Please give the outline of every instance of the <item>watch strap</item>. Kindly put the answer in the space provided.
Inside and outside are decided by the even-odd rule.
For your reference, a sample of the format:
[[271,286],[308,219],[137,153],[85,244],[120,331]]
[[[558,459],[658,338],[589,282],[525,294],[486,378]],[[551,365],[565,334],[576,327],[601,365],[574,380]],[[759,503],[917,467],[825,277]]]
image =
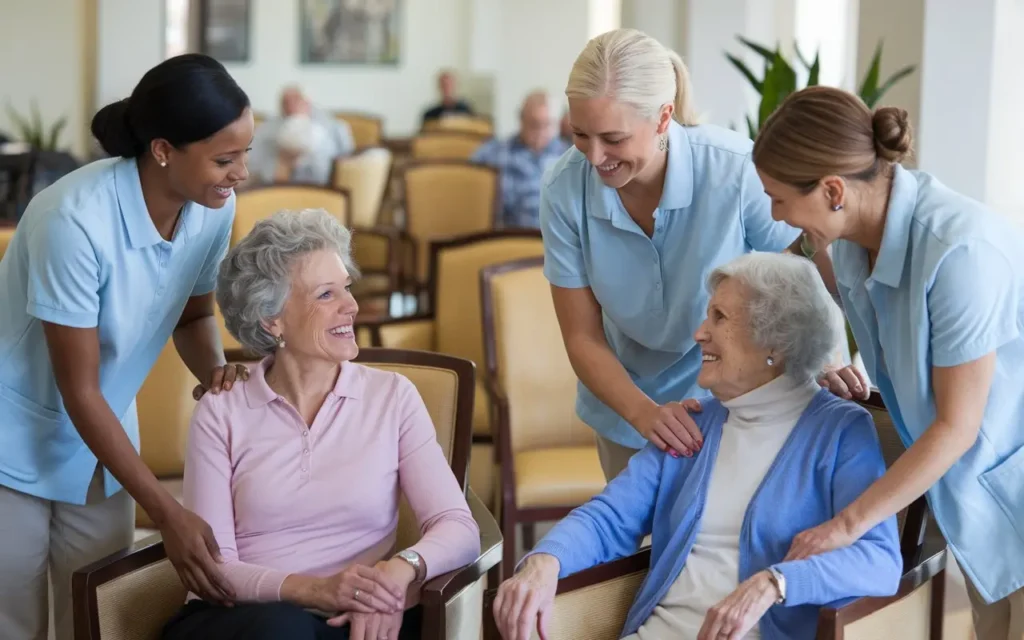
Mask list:
[[774,604],[784,604],[786,599],[786,582],[784,574],[774,567],[768,567],[768,570],[771,575],[773,581],[778,589],[779,595]]

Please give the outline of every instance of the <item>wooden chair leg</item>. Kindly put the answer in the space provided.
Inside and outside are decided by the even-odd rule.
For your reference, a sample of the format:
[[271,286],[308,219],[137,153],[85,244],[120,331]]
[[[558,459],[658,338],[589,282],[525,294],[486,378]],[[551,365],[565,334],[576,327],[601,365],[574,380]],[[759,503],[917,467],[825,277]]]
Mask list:
[[535,523],[524,523],[521,525],[522,531],[524,552],[532,550],[536,542],[536,532]]
[[[930,640],[943,640],[943,635],[945,611],[944,611],[947,571],[943,570],[937,574],[932,578],[930,635],[929,636]],[[951,554],[948,550],[946,554]]]
[[512,513],[511,515],[506,508],[503,512],[502,524],[503,546],[503,559],[501,563],[501,580],[504,580],[511,576],[515,569],[516,557],[516,523]]

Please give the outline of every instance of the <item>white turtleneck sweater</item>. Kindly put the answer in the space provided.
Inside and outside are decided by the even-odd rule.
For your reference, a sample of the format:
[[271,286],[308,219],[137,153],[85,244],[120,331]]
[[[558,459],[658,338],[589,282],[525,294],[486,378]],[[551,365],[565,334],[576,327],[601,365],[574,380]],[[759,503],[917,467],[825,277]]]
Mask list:
[[[730,411],[722,430],[721,441],[711,474],[703,515],[693,548],[682,571],[649,618],[633,637],[639,640],[695,640],[708,610],[735,590],[739,583],[739,536],[748,505],[772,463],[798,420],[818,390],[816,383],[798,383],[784,375],[739,397],[722,404]],[[744,638],[759,639],[760,634],[756,625]]]

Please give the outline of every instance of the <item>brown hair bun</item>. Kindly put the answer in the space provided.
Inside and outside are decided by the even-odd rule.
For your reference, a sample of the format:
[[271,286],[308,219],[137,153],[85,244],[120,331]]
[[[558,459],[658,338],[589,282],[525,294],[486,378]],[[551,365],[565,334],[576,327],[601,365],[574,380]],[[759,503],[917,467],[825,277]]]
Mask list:
[[911,127],[906,109],[892,107],[880,107],[873,113],[872,124],[875,146],[878,156],[888,161],[896,163],[900,162],[911,153],[913,141]]

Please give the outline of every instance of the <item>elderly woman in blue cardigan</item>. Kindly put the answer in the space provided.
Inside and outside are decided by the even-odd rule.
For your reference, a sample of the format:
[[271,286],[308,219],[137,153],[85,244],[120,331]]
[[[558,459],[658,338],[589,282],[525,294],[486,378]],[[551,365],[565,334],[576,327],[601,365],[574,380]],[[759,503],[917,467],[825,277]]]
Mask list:
[[651,568],[632,605],[620,637],[635,640],[813,639],[820,606],[853,597],[891,595],[897,590],[902,569],[895,518],[884,521],[851,546],[801,560],[787,561],[786,554],[795,535],[833,517],[885,472],[884,462],[870,414],[854,403],[836,397],[814,382],[843,336],[841,314],[809,261],[790,255],[754,253],[714,270],[708,281],[712,294],[705,321],[695,334],[704,355],[698,383],[713,395],[694,416],[703,436],[702,448],[692,457],[679,457],[650,445],[633,456],[627,468],[599,495],[557,524],[498,591],[493,611],[505,640],[527,640],[537,623],[544,638],[545,614],[553,602],[558,578],[634,553],[638,539],[652,535]]

